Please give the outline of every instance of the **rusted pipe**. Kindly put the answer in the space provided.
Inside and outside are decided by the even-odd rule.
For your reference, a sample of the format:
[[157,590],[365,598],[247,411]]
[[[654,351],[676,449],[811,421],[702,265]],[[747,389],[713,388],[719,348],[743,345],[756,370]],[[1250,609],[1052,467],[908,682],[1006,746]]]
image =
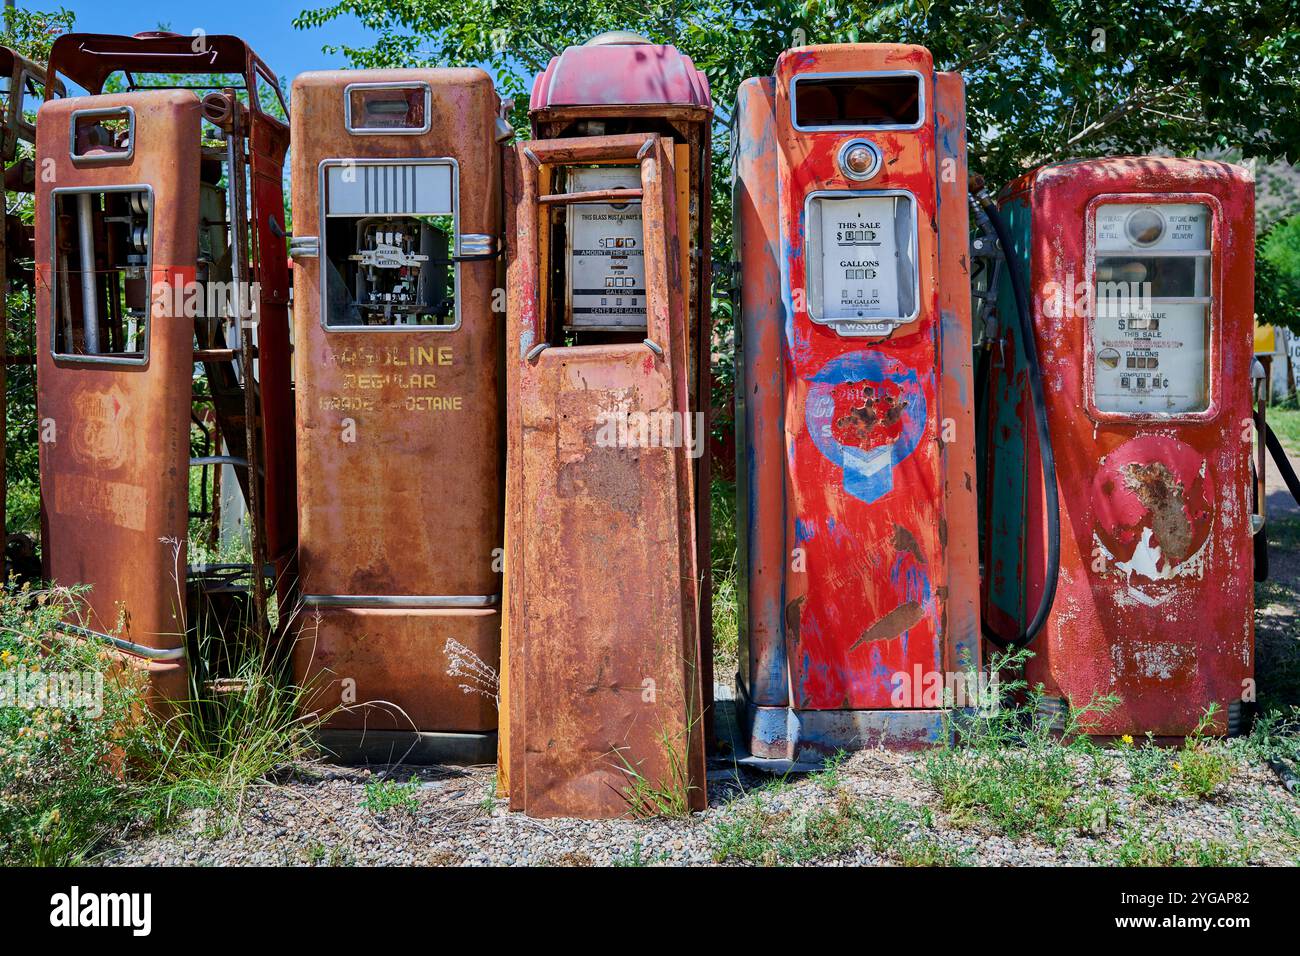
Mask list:
[[94,221],[92,203],[93,195],[88,192],[80,192],[77,197],[77,204],[81,277],[82,311],[84,343],[85,354],[97,355],[100,351],[98,320],[96,305],[95,258],[94,253],[93,230]]

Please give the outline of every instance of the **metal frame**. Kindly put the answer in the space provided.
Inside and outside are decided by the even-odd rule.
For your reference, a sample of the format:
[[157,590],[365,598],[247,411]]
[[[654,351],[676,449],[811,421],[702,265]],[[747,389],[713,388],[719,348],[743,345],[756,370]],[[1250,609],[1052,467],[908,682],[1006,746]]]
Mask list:
[[[430,84],[422,80],[411,81],[359,82],[344,86],[343,97],[345,126],[348,132],[357,135],[417,135],[429,133],[431,126],[432,97]],[[424,95],[424,124],[418,128],[370,128],[353,126],[351,106],[351,94],[353,90],[378,89],[403,89],[405,88],[422,88]]]
[[[51,192],[51,222],[57,225],[50,230],[50,260],[54,280],[51,284],[51,334],[50,345],[51,355],[54,361],[92,365],[145,366],[149,364],[152,333],[152,301],[153,289],[155,193],[152,186],[145,183],[119,185],[55,187]],[[70,194],[122,192],[134,192],[145,191],[149,201],[148,222],[148,253],[144,269],[150,280],[150,306],[146,309],[143,347],[139,358],[110,355],[81,355],[57,351],[59,299],[57,232],[58,199],[61,195]]]
[[301,596],[302,603],[309,607],[367,609],[495,609],[500,603],[500,595],[363,595],[310,594]]
[[[451,167],[452,220],[453,238],[451,256],[456,261],[461,254],[459,178],[459,162],[453,157],[393,157],[389,158],[335,158],[322,160],[318,165],[319,243],[317,254],[322,264],[319,286],[319,322],[326,332],[402,333],[435,332],[445,333],[460,330],[462,322],[461,262],[454,261],[454,323],[450,325],[329,325],[328,310],[327,228],[328,209],[326,169],[330,167],[350,165],[359,166],[423,165]],[[362,217],[343,216],[337,218],[357,219]]]
[[10,91],[10,96],[13,103],[14,121],[20,129],[30,134],[31,141],[34,142],[36,131],[35,124],[27,121],[24,116],[23,106],[25,99],[25,87],[29,78],[40,85],[42,92],[42,101],[50,98],[47,92],[49,81],[48,77],[43,78],[36,75],[29,69],[25,67],[20,71],[17,89]]
[[[788,95],[789,99],[790,122],[793,129],[803,132],[836,132],[843,133],[855,130],[878,130],[915,131],[925,126],[927,114],[926,77],[920,71],[910,70],[886,71],[811,72],[797,74],[791,78]],[[918,80],[918,90],[917,121],[912,124],[850,124],[823,126],[806,126],[798,124],[796,105],[796,85],[803,80],[820,80],[877,77],[892,77],[911,76]]]
[[[134,159],[136,120],[134,108],[130,105],[123,106],[75,110],[70,114],[69,125],[69,151],[71,160],[75,166],[93,166],[115,164],[128,164]],[[101,156],[77,154],[76,149],[76,136],[78,119],[89,117],[102,117],[126,117],[128,121],[128,149],[123,153],[114,153]]]
[[[1131,193],[1100,193],[1089,199],[1085,211],[1084,278],[1085,287],[1096,290],[1096,211],[1101,205],[1139,203],[1162,205],[1194,203],[1204,205],[1213,219],[1207,232],[1209,240],[1209,297],[1194,297],[1196,305],[1206,298],[1207,320],[1210,324],[1206,345],[1207,407],[1200,412],[1107,412],[1096,407],[1094,330],[1096,315],[1095,301],[1086,321],[1082,383],[1084,412],[1096,423],[1121,423],[1208,422],[1218,416],[1222,405],[1222,300],[1218,292],[1222,285],[1222,256],[1214,254],[1223,246],[1223,211],[1219,198],[1207,193],[1185,192],[1168,193],[1135,192]],[[1138,249],[1129,254],[1132,258],[1153,257],[1149,250]],[[1197,250],[1179,250],[1180,257],[1188,257]],[[1170,304],[1176,304],[1176,299],[1186,297],[1166,297]]]
[[803,244],[804,282],[807,304],[807,314],[812,322],[834,329],[839,334],[846,337],[869,337],[876,333],[866,333],[860,336],[840,331],[839,326],[853,324],[892,323],[894,330],[915,321],[921,313],[920,289],[921,275],[918,232],[919,226],[917,197],[909,190],[900,189],[855,190],[824,189],[811,191],[805,196],[802,224],[807,237],[813,200],[820,198],[836,199],[892,196],[905,197],[910,201],[912,230],[909,245],[909,251],[915,265],[913,289],[913,310],[909,315],[889,318],[881,317],[866,317],[859,319],[822,319],[813,309],[810,275],[810,241],[806,237]]

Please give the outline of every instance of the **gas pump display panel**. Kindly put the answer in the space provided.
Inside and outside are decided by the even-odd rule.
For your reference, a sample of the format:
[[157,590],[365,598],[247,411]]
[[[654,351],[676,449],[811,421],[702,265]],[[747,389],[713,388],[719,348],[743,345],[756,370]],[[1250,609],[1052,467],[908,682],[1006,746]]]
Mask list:
[[813,322],[833,327],[842,336],[888,335],[894,328],[916,319],[919,294],[916,243],[916,212],[913,198],[904,192],[822,192],[809,195],[806,212],[808,312]]
[[1094,230],[1095,265],[1092,292],[1093,403],[1098,412],[1116,414],[1194,414],[1208,410],[1210,398],[1208,355],[1211,330],[1211,210],[1201,203],[1117,203],[1102,203],[1096,208]]
[[[599,330],[638,330],[647,327],[642,212],[639,201],[619,204],[583,203],[570,207],[568,223],[569,327],[576,329]],[[639,168],[634,165],[574,169],[569,173],[568,192],[583,192],[616,189],[638,189],[641,185]]]
[[451,254],[457,247],[458,226],[456,212],[457,170],[452,160],[403,160],[381,161],[331,160],[321,165],[322,215],[322,316],[325,327],[332,329],[408,329],[413,326],[451,330],[459,327],[459,305],[456,294],[458,271]]

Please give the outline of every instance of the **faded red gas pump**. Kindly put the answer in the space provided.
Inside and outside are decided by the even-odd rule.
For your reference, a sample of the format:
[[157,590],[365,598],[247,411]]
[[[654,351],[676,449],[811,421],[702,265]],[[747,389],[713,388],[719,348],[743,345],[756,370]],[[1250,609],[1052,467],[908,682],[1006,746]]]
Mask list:
[[[1213,707],[1213,732],[1238,733],[1253,695],[1252,446],[1253,182],[1246,170],[1223,163],[1141,156],[1065,163],[1035,169],[1007,187],[999,201],[1012,263],[998,302],[998,334],[989,343],[987,432],[983,438],[984,613],[992,641],[1030,647],[1028,682],[1043,685],[1042,709],[1063,723],[1067,710],[1095,735],[1186,736]],[[1055,495],[1038,441],[1031,381],[1034,363],[1041,367],[1043,420],[1055,466]],[[1019,330],[1012,278],[1022,278],[1032,339]],[[1100,698],[1114,695],[1119,703],[1108,710],[1095,709]]]
[[413,761],[488,763],[496,753],[496,691],[490,681],[499,663],[502,499],[501,315],[494,313],[494,295],[500,287],[501,141],[511,136],[490,78],[478,69],[320,72],[302,74],[294,80],[293,191],[301,590],[294,663],[296,679],[312,687],[312,708],[326,717],[322,741],[338,755]]
[[[150,671],[159,697],[189,700],[186,659],[202,679],[221,677],[219,661],[196,658],[196,644],[218,645],[236,626],[265,637],[269,565],[283,606],[292,600],[295,532],[287,261],[283,224],[282,173],[289,128],[263,108],[259,91],[267,84],[280,96],[274,74],[241,39],[229,36],[192,37],[163,33],[130,37],[69,33],[54,42],[37,137],[36,230],[38,404],[46,575],[58,584],[89,585],[84,615],[67,628],[110,643],[128,660]],[[196,523],[211,517],[216,491],[205,472],[219,465],[234,465],[250,513],[250,563],[190,562],[186,546]],[[205,454],[192,455],[194,421],[215,423]],[[191,469],[203,469],[199,510],[190,513]],[[157,88],[178,76],[203,77],[190,88]],[[215,73],[230,77],[221,91],[202,84]],[[206,388],[197,390],[195,368],[202,365]],[[126,91],[103,94],[111,77]],[[64,80],[71,95],[55,100]]]
[[530,107],[534,140],[517,146],[507,177],[510,248],[507,353],[507,647],[503,704],[509,718],[500,765],[512,807],[537,816],[620,816],[636,809],[638,791],[670,791],[693,809],[705,805],[703,743],[707,706],[707,623],[708,560],[707,423],[709,340],[708,142],[712,107],[706,79],[680,51],[628,34],[613,34],[564,50],[535,81]]
[[734,210],[739,291],[737,412],[739,549],[744,581],[738,685],[746,741],[754,758],[813,763],[838,750],[875,745],[916,746],[942,740],[945,714],[968,700],[980,664],[971,376],[964,93],[960,75],[935,71],[929,51],[908,45],[858,44],[797,48],[781,54],[773,77],[747,80],[740,88],[734,123]]

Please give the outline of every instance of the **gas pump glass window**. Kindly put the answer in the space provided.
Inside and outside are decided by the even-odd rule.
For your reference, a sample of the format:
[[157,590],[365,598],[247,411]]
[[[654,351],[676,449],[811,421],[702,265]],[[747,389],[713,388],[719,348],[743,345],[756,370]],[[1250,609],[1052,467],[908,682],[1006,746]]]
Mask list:
[[1205,411],[1209,406],[1209,346],[1211,330],[1211,295],[1210,278],[1212,223],[1209,207],[1199,203],[1123,203],[1103,203],[1096,208],[1092,335],[1095,408],[1102,413],[1188,414]]
[[350,132],[358,133],[375,132],[423,132],[429,129],[429,104],[432,92],[426,83],[410,84],[354,84],[347,88],[347,125]]
[[53,307],[53,350],[56,356],[119,362],[144,362],[146,355],[150,303],[153,196],[145,186],[101,190],[56,190],[53,195],[55,232],[54,241],[55,279],[51,290]]
[[[567,208],[567,332],[644,332],[647,324],[642,208],[640,201],[619,203],[578,203]],[[639,166],[572,167],[568,172],[567,193],[641,188]]]
[[829,75],[807,74],[797,76],[792,80],[793,124],[796,129],[809,130],[836,128],[903,128],[917,126],[921,121],[923,91],[921,76],[911,73],[876,73],[872,74]]
[[457,290],[459,268],[452,257],[457,247],[457,169],[452,160],[333,161],[322,164],[322,316],[329,329],[398,329],[414,327],[449,330],[459,326]]
[[916,317],[919,290],[916,254],[916,217],[913,197],[902,192],[837,192],[812,193],[807,204],[806,254],[809,316],[816,323],[831,325],[842,335],[886,334]]

